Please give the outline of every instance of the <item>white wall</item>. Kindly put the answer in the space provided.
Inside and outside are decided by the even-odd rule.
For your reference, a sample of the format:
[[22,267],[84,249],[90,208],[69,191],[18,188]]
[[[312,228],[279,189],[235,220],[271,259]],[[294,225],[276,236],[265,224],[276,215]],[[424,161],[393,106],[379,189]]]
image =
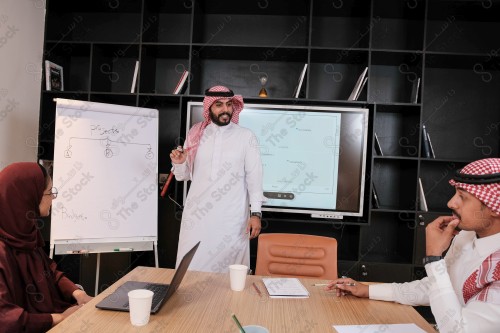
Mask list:
[[20,161],[37,161],[38,127],[41,83],[42,75],[42,61],[45,14],[45,0],[0,0],[0,169],[13,162]]

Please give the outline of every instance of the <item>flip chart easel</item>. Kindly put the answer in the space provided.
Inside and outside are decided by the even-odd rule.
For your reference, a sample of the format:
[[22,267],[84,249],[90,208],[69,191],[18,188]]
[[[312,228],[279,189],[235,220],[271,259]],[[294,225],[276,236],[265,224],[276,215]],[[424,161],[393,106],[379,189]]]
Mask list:
[[142,251],[155,251],[155,266],[158,267],[157,239],[158,181],[157,159],[158,143],[158,110],[152,109],[57,98],[56,103],[56,122],[55,129],[53,186],[58,189],[58,196],[53,203],[51,217],[50,257],[54,254],[97,254],[96,283],[96,295],[98,290],[100,253],[108,253]]

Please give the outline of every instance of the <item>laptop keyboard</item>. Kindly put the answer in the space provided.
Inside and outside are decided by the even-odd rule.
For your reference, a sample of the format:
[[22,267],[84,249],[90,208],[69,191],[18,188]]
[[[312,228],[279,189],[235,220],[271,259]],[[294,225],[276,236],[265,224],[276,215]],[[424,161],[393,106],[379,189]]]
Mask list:
[[[154,292],[151,309],[155,309],[158,304],[163,300],[168,290],[169,285],[148,284],[143,287],[143,288]],[[124,307],[128,309],[129,307],[129,302],[127,301],[124,305]]]

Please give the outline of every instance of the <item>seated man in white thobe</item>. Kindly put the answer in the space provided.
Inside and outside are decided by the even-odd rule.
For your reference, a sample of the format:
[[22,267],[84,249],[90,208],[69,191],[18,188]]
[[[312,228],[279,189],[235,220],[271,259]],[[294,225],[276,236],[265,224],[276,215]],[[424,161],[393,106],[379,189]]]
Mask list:
[[[448,201],[448,206],[452,211],[452,216],[443,216],[436,219],[426,227],[426,256],[423,263],[428,276],[424,279],[402,284],[377,284],[368,286],[356,282],[349,278],[343,278],[332,281],[326,289],[336,289],[338,297],[347,294],[378,300],[393,301],[413,306],[430,305],[440,333],[461,333],[466,332],[489,333],[500,332],[500,158],[490,158],[472,162],[456,173],[450,184],[455,187],[456,194]],[[441,256],[448,249],[445,258]]]

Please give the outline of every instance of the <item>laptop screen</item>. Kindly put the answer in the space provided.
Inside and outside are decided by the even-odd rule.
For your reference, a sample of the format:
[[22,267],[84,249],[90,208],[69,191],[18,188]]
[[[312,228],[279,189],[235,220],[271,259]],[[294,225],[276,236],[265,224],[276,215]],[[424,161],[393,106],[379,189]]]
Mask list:
[[167,289],[166,293],[161,292],[157,295],[155,293],[154,300],[158,295],[162,298],[152,305],[151,313],[156,313],[160,309],[161,305],[167,301],[175,292],[179,287],[196,252],[200,243],[199,241],[192,249],[185,254],[181,262],[176,270],[171,282],[170,285],[147,282],[135,281],[127,281],[96,305],[96,307],[104,310],[129,311],[128,304],[128,292],[132,290],[145,288],[150,289],[155,286],[159,286]]

